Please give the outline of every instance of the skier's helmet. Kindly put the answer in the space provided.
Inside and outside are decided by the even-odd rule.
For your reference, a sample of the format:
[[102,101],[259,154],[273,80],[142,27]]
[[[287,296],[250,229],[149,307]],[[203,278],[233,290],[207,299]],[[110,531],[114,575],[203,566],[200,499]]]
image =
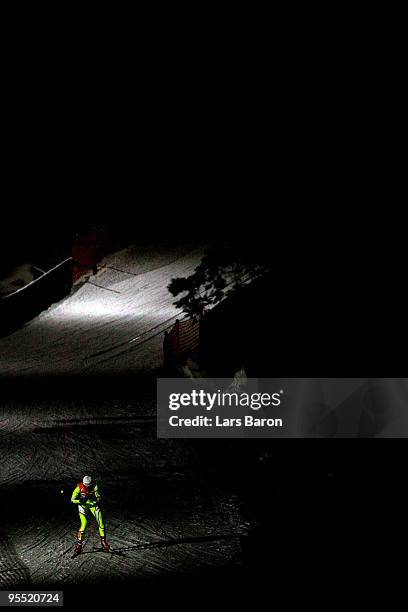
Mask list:
[[83,484],[87,487],[91,486],[92,480],[91,476],[84,476],[83,480]]

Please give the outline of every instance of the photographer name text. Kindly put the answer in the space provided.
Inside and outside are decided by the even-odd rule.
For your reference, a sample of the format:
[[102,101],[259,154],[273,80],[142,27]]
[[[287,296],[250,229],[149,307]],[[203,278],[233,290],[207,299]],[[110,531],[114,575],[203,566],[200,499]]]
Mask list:
[[220,416],[211,417],[199,415],[191,418],[181,417],[173,414],[169,419],[169,425],[172,427],[183,427],[192,428],[213,427],[225,427],[229,428],[234,427],[283,427],[283,418],[256,418],[250,415],[247,415],[243,417],[229,418],[220,417]]

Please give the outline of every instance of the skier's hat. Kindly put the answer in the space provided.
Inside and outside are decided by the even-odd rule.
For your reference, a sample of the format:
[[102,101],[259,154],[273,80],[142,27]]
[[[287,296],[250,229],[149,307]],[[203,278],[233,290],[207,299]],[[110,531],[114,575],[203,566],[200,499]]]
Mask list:
[[83,484],[88,487],[91,483],[92,481],[92,477],[90,476],[84,476],[83,480]]

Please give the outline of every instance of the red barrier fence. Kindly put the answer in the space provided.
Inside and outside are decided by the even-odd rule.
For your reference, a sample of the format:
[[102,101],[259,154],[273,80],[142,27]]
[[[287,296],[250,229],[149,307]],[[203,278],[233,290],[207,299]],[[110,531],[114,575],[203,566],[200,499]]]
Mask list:
[[96,273],[98,262],[111,251],[111,243],[106,233],[95,228],[87,234],[77,236],[75,242],[72,253],[73,265],[73,283],[84,275],[90,272]]
[[198,318],[195,319],[189,319],[181,321],[177,319],[174,326],[170,330],[165,332],[163,348],[164,356],[164,363],[165,367],[169,367],[174,366],[181,362],[188,354],[197,352],[200,344],[200,322]]

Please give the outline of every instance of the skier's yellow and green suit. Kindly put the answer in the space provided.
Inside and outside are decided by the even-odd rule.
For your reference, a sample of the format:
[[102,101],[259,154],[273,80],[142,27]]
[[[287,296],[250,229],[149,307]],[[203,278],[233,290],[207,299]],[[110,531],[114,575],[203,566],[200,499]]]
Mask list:
[[87,524],[87,517],[89,516],[89,512],[94,516],[98,524],[99,533],[102,539],[105,537],[105,528],[102,513],[99,507],[99,503],[101,498],[97,484],[86,487],[83,483],[79,483],[74,490],[71,497],[71,502],[78,505],[80,523],[80,527],[78,533],[78,542],[82,542],[83,537]]

